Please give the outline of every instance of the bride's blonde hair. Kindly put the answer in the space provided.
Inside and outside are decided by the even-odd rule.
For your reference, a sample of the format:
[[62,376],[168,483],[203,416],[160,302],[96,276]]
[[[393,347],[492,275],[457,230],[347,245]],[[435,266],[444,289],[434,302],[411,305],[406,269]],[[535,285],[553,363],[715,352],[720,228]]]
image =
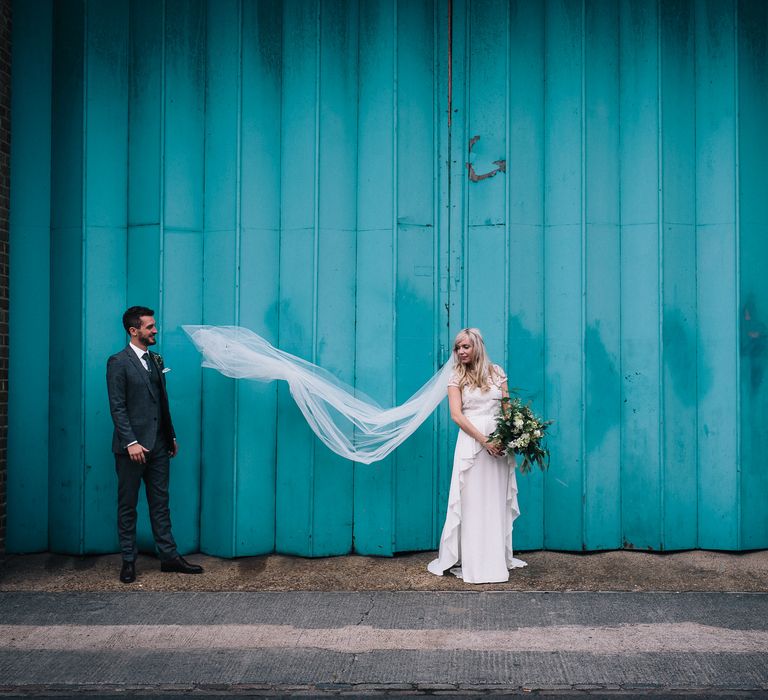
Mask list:
[[[458,333],[454,341],[453,354],[455,365],[455,372],[459,388],[462,389],[466,386],[473,388],[478,388],[484,391],[489,390],[492,377],[497,374],[495,367],[489,359],[481,332],[476,328],[465,328]],[[458,346],[465,338],[474,347],[473,361],[468,365],[462,364],[458,356]]]

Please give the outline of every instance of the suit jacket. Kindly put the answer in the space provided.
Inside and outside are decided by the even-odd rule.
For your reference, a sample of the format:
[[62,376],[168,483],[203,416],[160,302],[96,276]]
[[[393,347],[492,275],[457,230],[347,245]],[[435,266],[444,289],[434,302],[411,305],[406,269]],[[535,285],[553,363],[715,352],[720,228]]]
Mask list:
[[151,382],[149,374],[136,354],[131,348],[127,347],[108,358],[106,375],[110,409],[114,427],[112,449],[114,453],[120,454],[125,452],[129,443],[136,441],[151,451],[156,441],[158,423],[162,418],[162,426],[170,447],[175,435],[170,413],[165,384],[165,376],[162,372],[163,364],[162,359],[158,354],[150,352],[150,360],[153,364],[153,371],[159,373],[159,387]]

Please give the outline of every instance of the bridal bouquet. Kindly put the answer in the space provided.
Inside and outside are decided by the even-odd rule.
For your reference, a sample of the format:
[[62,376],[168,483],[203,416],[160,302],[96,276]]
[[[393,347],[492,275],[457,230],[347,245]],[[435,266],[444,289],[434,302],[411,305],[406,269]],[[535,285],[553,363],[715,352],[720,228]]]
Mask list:
[[523,456],[523,460],[520,466],[521,473],[530,472],[535,462],[543,471],[549,464],[549,452],[543,443],[546,429],[554,421],[545,421],[535,415],[530,408],[530,404],[523,405],[519,397],[502,397],[501,402],[501,411],[495,431],[489,435],[489,439],[502,445],[505,454],[510,451]]

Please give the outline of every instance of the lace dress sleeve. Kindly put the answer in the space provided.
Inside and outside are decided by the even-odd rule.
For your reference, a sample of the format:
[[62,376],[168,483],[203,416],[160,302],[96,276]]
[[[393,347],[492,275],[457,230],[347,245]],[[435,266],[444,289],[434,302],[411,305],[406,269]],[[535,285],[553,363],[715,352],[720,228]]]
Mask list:
[[507,376],[504,370],[498,365],[493,365],[494,372],[494,376],[493,380],[496,385],[500,387],[507,380]]
[[456,372],[454,372],[450,375],[447,386],[459,387],[459,380],[458,376]]

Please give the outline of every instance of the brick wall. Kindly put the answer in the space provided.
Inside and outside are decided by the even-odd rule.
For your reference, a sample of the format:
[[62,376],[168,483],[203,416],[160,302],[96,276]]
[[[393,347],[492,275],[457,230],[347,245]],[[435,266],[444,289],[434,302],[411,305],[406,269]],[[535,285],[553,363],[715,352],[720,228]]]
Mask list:
[[10,89],[11,61],[11,0],[0,0],[0,555],[4,552],[5,546],[6,518],[6,470],[8,414],[8,309],[9,287],[9,218],[10,196]]

